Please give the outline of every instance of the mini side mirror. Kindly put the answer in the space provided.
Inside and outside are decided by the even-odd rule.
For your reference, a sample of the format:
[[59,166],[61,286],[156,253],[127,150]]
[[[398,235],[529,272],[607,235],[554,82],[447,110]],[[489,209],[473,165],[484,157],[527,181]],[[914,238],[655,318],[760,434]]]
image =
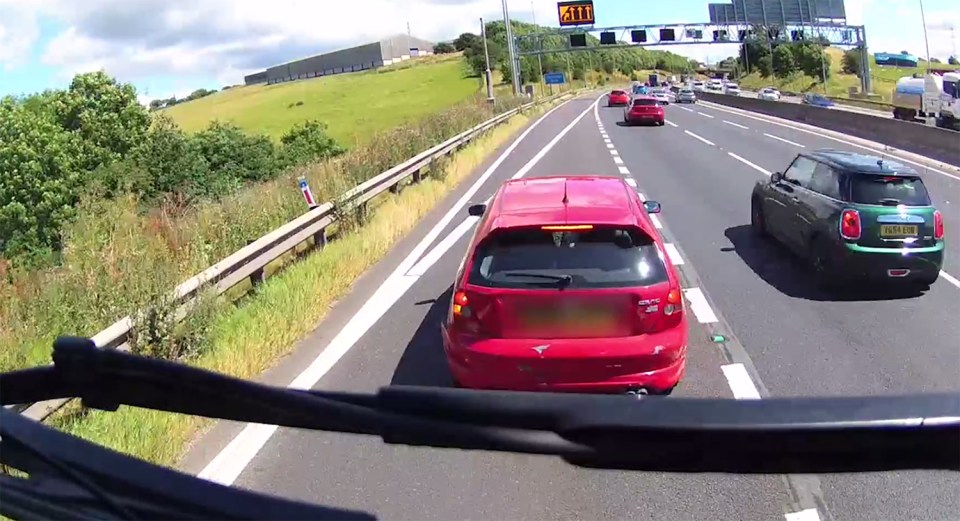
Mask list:
[[468,213],[470,216],[474,216],[478,217],[482,216],[485,212],[486,208],[486,204],[482,203],[474,204],[468,207]]
[[771,175],[770,179],[771,183],[776,184],[782,181],[784,175],[780,172],[775,172]]
[[648,214],[659,214],[661,211],[661,206],[659,202],[655,201],[648,200],[644,202],[644,208]]

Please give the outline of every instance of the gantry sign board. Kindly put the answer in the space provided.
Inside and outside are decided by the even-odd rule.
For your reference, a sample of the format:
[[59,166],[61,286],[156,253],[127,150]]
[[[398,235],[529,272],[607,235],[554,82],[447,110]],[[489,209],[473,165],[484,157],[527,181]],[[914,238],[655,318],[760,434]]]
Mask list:
[[578,0],[574,1],[558,2],[557,7],[558,7],[559,25],[563,27],[585,25],[593,25],[595,22],[595,15],[592,0]]
[[727,0],[727,3],[709,3],[708,8],[711,23],[719,25],[739,24],[780,25],[807,25],[820,22],[845,22],[846,16],[844,0]]

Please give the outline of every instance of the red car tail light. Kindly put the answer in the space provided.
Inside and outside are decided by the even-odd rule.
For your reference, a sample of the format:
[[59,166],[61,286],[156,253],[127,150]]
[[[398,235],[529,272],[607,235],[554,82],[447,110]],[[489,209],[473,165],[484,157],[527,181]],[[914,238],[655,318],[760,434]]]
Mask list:
[[676,313],[682,313],[683,306],[682,303],[682,294],[679,289],[674,288],[669,291],[667,298],[667,303],[664,307],[663,313],[667,316],[673,315]]
[[472,311],[469,306],[469,301],[466,293],[462,291],[459,291],[455,293],[451,307],[453,316],[458,317],[468,318],[472,317]]
[[844,209],[841,214],[840,219],[840,234],[843,239],[850,240],[858,240],[861,236],[862,228],[860,216],[858,210],[848,209]]
[[933,216],[934,214],[934,238],[938,240],[942,239],[944,236],[944,224],[942,215],[939,210],[935,210]]

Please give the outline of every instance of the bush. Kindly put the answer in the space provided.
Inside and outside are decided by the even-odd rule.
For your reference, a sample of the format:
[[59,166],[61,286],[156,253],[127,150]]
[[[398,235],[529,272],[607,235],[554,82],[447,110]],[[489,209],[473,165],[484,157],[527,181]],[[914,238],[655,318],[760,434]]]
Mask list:
[[267,136],[248,135],[235,124],[214,121],[205,129],[194,136],[199,151],[213,172],[217,175],[239,182],[246,181],[262,181],[274,177],[278,170],[279,164],[275,147]]
[[862,73],[862,57],[860,48],[856,48],[845,51],[842,57],[841,66],[842,71],[847,74],[855,74],[859,77]]
[[319,121],[311,120],[297,125],[281,137],[282,148],[280,155],[284,167],[297,166],[343,154],[346,150],[327,134],[327,126]]

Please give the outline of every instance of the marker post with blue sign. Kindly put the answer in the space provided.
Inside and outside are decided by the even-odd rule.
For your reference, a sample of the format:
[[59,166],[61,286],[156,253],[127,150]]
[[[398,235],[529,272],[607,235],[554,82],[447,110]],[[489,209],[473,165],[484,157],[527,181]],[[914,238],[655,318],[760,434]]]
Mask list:
[[318,206],[310,188],[305,177],[300,177],[298,181],[299,187],[302,193],[308,207],[308,209],[312,209]]

